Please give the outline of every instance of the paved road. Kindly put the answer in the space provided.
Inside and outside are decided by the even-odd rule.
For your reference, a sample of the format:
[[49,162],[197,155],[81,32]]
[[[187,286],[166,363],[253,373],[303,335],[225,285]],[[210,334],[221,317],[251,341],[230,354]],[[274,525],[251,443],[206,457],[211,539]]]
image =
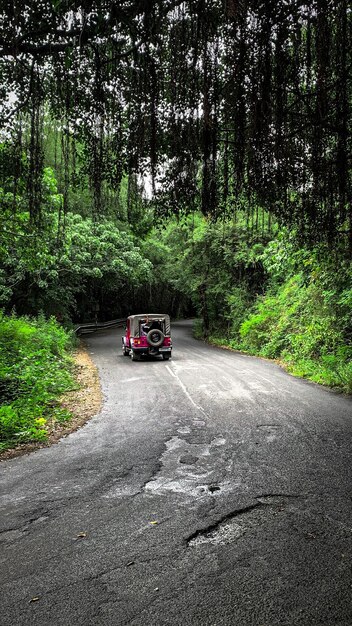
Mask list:
[[0,622],[3,626],[32,625],[200,625],[205,626],[352,625],[352,535],[351,464],[352,400],[290,376],[272,363],[207,346],[192,339],[189,321],[174,325],[174,358],[170,361],[133,362],[120,354],[119,330],[90,337],[89,346],[100,372],[105,398],[103,411],[80,430],[52,447],[1,464],[1,589]]

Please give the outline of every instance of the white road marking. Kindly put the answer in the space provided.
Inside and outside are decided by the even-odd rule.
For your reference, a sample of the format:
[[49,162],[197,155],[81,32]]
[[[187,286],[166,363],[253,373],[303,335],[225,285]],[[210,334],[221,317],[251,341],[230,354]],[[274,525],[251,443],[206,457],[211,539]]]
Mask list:
[[171,367],[167,364],[166,368],[169,372],[177,381],[181,387],[183,391],[189,400],[197,410],[198,410],[204,415],[208,418],[208,416],[204,409],[194,401],[184,384],[179,377],[176,372],[173,371]]
[[137,382],[137,381],[140,382],[149,379],[154,378],[151,376],[146,376],[144,377],[133,377],[125,379],[121,379],[117,382],[120,384],[122,383]]

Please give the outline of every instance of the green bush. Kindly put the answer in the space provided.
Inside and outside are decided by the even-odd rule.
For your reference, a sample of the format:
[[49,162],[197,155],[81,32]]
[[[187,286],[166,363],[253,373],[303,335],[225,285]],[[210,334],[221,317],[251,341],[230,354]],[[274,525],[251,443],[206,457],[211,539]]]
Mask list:
[[[327,274],[326,269],[313,267],[308,279],[303,272],[296,274],[280,285],[275,284],[267,295],[257,300],[255,310],[240,325],[240,344],[235,346],[250,353],[270,358],[277,358],[287,364],[288,368],[293,374],[305,377],[317,382],[342,389],[347,392],[352,392],[352,346],[348,335],[351,323],[351,311],[347,312],[346,302],[348,298],[349,290],[343,290],[343,296],[326,289]],[[328,279],[333,281],[333,273]]]
[[233,287],[227,297],[227,311],[226,316],[229,326],[229,335],[234,337],[238,336],[240,327],[252,304],[248,290],[245,284],[240,284],[239,286]]
[[73,388],[72,363],[69,352],[73,342],[72,334],[61,328],[54,318],[47,320],[42,316],[34,319],[30,318],[11,316],[0,315],[0,449],[4,449],[18,442],[33,440],[45,440],[47,436],[46,426],[49,418],[61,421],[67,417],[67,413],[58,406],[57,399],[64,392]]
[[[278,359],[285,364],[291,373],[352,393],[352,265],[343,248],[332,250],[322,244],[311,249],[302,247],[294,233],[283,228],[277,231],[274,239],[266,243],[264,239],[259,246],[248,239],[241,242],[234,231],[223,231],[223,242],[219,248],[228,260],[227,266],[220,264],[226,276],[219,276],[211,282],[209,276],[214,274],[215,252],[208,270],[206,297],[207,302],[216,301],[221,313],[211,316],[215,306],[208,306],[208,315],[211,319],[210,340],[218,345],[227,345],[235,349],[263,357]],[[214,287],[223,291],[223,298],[215,294]],[[195,335],[201,336],[201,328],[198,323]]]
[[240,326],[241,347],[248,351],[258,353],[263,356],[276,359],[290,343],[291,339],[299,331],[303,305],[303,301],[305,297],[305,288],[300,285],[300,277],[295,275],[277,290],[271,292],[258,300],[253,313]]

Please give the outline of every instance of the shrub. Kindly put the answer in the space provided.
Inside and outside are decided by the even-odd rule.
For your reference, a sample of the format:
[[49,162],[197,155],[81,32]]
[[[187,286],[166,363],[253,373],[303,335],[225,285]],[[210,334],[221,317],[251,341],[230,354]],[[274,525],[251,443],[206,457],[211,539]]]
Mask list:
[[240,327],[240,348],[250,353],[272,358],[278,358],[287,364],[289,371],[297,375],[309,378],[317,382],[340,388],[350,393],[352,387],[352,347],[348,338],[351,314],[346,311],[346,302],[349,302],[349,290],[344,290],[342,295],[326,289],[327,271],[314,267],[309,279],[301,272],[288,279],[281,285],[275,285],[267,295],[257,300],[253,313],[244,320]]
[[44,440],[47,436],[47,419],[63,419],[62,410],[57,407],[57,398],[64,392],[73,387],[72,364],[69,352],[73,342],[72,334],[61,328],[54,318],[47,320],[42,316],[34,319],[14,316],[7,317],[0,313],[0,448],[5,449],[16,442],[32,440]]

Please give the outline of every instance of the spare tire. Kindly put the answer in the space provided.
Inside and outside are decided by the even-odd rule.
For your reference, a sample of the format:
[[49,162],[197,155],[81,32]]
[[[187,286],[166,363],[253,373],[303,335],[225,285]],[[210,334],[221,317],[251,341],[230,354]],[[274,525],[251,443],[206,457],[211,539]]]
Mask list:
[[163,342],[165,337],[162,331],[158,329],[152,329],[148,332],[147,336],[147,340],[148,344],[152,347],[159,347]]

